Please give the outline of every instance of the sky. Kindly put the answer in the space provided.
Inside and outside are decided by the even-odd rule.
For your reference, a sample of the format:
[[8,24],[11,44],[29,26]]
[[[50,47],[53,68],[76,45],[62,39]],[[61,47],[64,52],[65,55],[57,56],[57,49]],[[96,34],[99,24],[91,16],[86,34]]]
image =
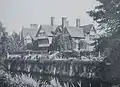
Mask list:
[[69,25],[71,26],[75,26],[75,22],[76,18],[80,18],[81,22],[81,25],[89,24],[93,23],[93,22],[92,18],[88,16],[89,15],[85,12],[94,8],[98,3],[97,4],[96,0],[0,0],[0,20],[6,28],[7,31],[10,32],[15,31],[19,33],[23,26],[25,27],[29,27],[30,24],[39,24],[37,25],[44,24],[50,24],[50,17],[53,16],[55,17],[55,24],[61,24],[61,17],[67,17],[69,21]]

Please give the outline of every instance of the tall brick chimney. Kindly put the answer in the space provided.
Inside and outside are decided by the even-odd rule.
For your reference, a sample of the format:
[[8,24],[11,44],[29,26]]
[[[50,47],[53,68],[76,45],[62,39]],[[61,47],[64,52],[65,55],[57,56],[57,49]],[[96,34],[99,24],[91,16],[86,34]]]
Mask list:
[[54,26],[54,23],[55,17],[50,17],[51,25],[52,26]]
[[67,17],[62,17],[62,28],[65,28],[67,25]]
[[80,19],[78,17],[76,20],[76,27],[80,27]]

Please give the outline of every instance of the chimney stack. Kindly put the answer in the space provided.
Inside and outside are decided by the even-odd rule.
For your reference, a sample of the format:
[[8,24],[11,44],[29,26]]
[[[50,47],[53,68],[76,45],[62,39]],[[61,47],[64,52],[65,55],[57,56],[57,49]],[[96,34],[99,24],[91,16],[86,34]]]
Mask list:
[[38,25],[36,24],[30,24],[31,28],[38,28]]
[[54,23],[55,17],[50,17],[51,22],[51,26],[54,26]]
[[70,26],[69,25],[69,20],[67,20],[66,23],[66,27]]
[[78,17],[76,20],[76,27],[80,27],[80,19]]
[[67,25],[67,17],[62,17],[62,26],[64,29]]

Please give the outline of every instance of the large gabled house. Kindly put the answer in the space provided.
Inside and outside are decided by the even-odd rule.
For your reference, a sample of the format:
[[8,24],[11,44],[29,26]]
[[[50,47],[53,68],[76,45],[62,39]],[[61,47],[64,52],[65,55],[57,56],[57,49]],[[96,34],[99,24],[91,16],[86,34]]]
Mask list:
[[34,50],[37,50],[43,52],[48,52],[49,50],[50,47],[51,49],[51,44],[53,44],[52,47],[54,50],[56,47],[56,50],[63,51],[74,50],[79,51],[84,50],[89,51],[93,51],[93,46],[91,46],[91,42],[92,44],[95,40],[93,39],[97,38],[97,34],[95,29],[93,25],[93,24],[86,25],[82,26],[80,24],[80,19],[76,19],[76,26],[69,26],[68,21],[66,17],[62,17],[62,24],[60,25],[55,25],[54,22],[54,17],[51,17],[51,24],[49,25],[40,25],[40,27],[35,27],[38,26],[34,24],[31,29],[23,28],[21,34],[21,35],[24,39],[24,44],[30,43],[33,42],[34,48]]
[[94,48],[95,47],[90,44],[94,43],[96,38],[98,38],[98,37],[97,33],[93,24],[86,25],[82,26],[80,26],[80,19],[76,19],[76,26],[69,26],[68,21],[67,23],[67,18],[63,17],[62,20],[62,25],[57,28],[56,27],[56,32],[60,33],[61,31],[62,38],[59,40],[63,40],[61,44],[65,44],[64,45],[65,50],[69,50],[82,51],[80,50],[87,51],[93,51]]
[[[58,47],[60,51],[74,50],[78,50],[79,46],[78,48],[78,44],[79,40],[84,39],[85,39],[83,31],[83,29],[78,27],[75,27],[67,25],[67,18],[63,17],[62,20],[62,25],[57,26],[55,25],[54,24],[54,19],[55,18],[51,17],[51,25],[40,25],[39,29],[36,35],[37,43],[38,47],[36,48],[41,49],[45,49],[45,50],[49,48],[52,42],[56,41],[53,47],[53,50],[56,46],[56,50]],[[57,36],[55,35],[59,36],[58,40],[53,39]],[[53,33],[56,32],[56,35]]]

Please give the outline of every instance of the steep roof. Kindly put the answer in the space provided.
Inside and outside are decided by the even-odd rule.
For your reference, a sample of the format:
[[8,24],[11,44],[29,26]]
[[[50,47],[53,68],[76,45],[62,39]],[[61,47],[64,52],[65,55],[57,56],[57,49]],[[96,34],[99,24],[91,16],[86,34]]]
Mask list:
[[79,37],[84,38],[84,35],[83,28],[75,27],[67,27],[67,29],[69,33],[71,36],[72,37]]
[[[22,28],[22,31],[23,37],[27,37],[25,36],[30,35],[33,39],[35,37],[37,33],[41,30],[41,27],[43,29],[47,36],[53,36],[53,33],[52,35],[51,31],[55,31],[57,27],[58,26],[45,25],[41,25],[39,29],[37,28]],[[72,37],[79,37],[84,38],[84,33],[89,33],[92,28],[94,27],[93,24],[88,24],[90,25],[86,25],[78,27],[73,27],[71,26],[67,27],[67,29],[69,33],[71,36]],[[95,29],[94,30],[96,33]]]
[[35,38],[36,34],[38,30],[38,28],[22,28],[22,33],[23,37],[26,37],[28,35],[32,37],[33,38]]
[[[89,24],[89,25],[80,26],[80,28],[83,28],[84,33],[90,33],[90,30],[95,26],[93,24]],[[96,33],[95,29],[94,30]]]
[[[65,28],[67,30],[71,37],[80,38],[84,38],[84,35],[83,28],[75,27],[71,26],[69,26]],[[59,27],[55,29],[60,29],[62,32],[62,26],[60,26],[62,25],[58,26]]]
[[57,26],[45,25],[41,25],[38,32],[42,29],[41,28],[44,30],[47,36],[52,36],[54,35],[50,32],[55,31],[56,27]]

